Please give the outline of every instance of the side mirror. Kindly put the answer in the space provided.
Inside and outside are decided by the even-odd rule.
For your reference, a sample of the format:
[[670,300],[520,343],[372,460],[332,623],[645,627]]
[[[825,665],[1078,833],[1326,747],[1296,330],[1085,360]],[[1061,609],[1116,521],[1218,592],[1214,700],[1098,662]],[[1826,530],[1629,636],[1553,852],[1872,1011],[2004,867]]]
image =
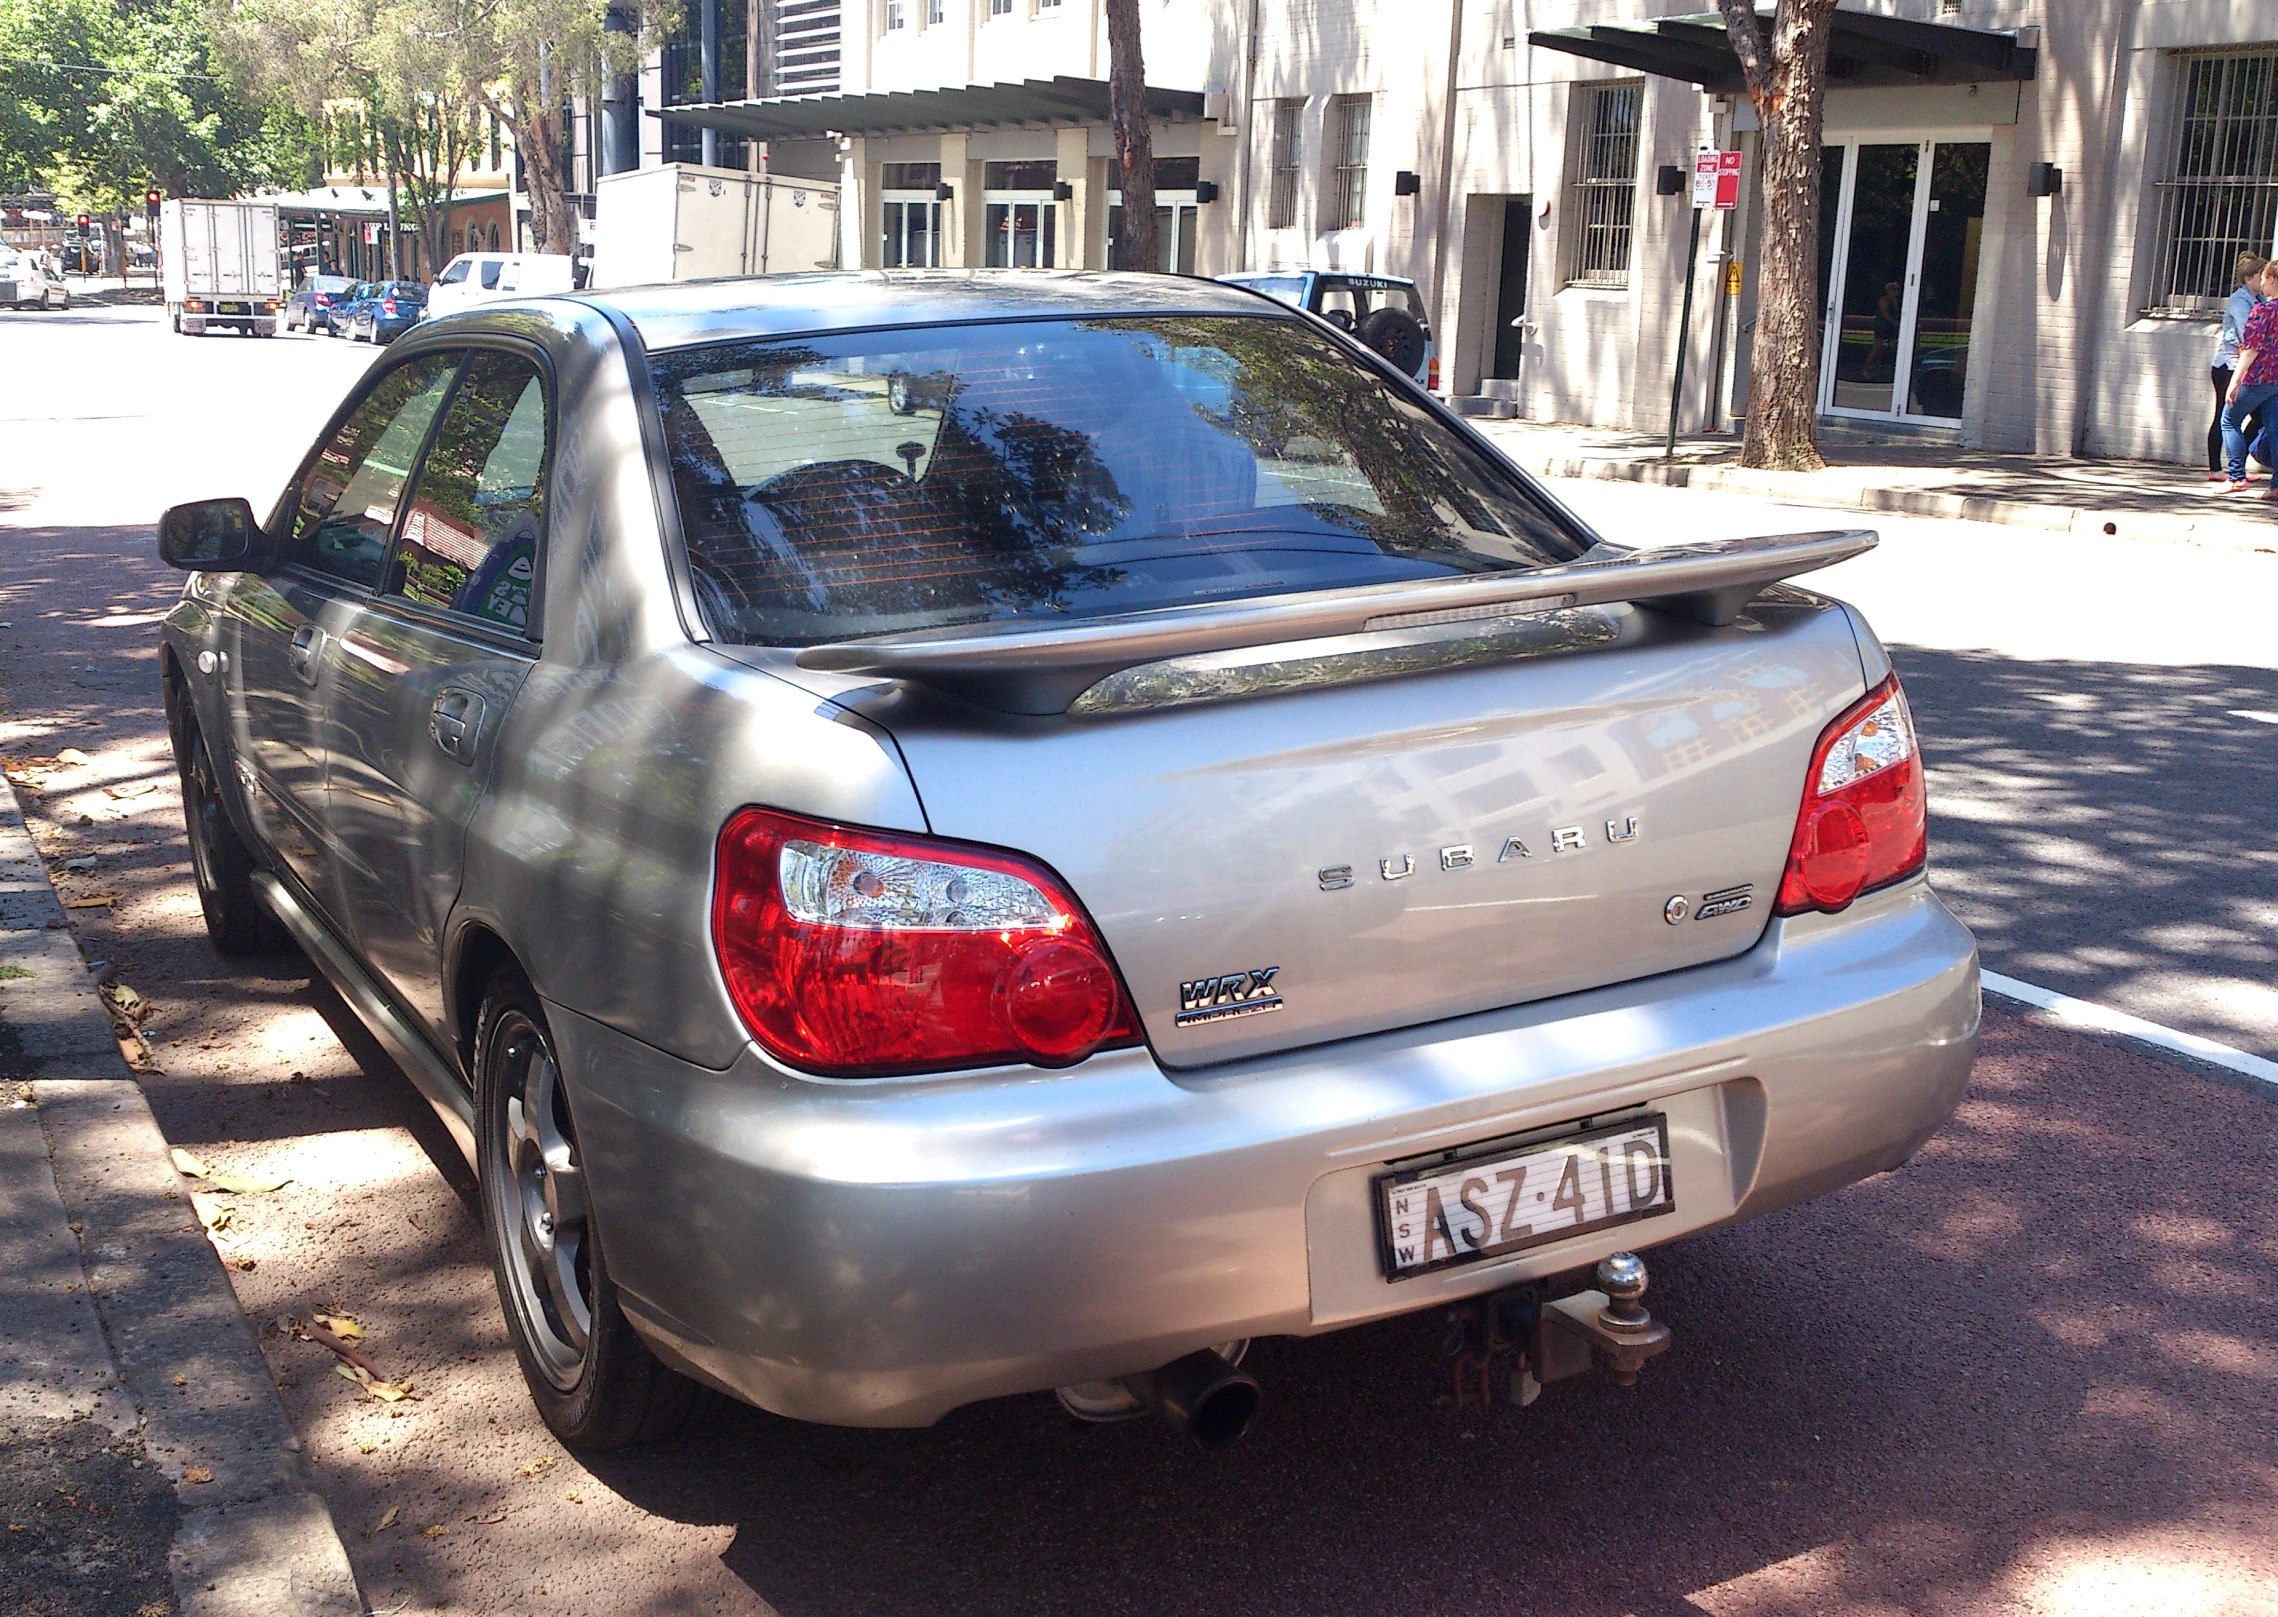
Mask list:
[[246,569],[255,558],[262,535],[251,506],[244,498],[236,497],[177,504],[164,512],[158,528],[159,557],[172,566],[186,570],[232,571]]

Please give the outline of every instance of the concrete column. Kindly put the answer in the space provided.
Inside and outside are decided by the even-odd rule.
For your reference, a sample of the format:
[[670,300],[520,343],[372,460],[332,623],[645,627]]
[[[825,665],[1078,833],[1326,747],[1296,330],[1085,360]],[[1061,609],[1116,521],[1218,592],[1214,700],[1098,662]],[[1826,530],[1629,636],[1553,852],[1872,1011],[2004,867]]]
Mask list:
[[1068,202],[1055,204],[1058,211],[1056,256],[1059,266],[1074,268],[1098,268],[1098,250],[1092,228],[1093,198],[1101,192],[1092,182],[1092,165],[1089,155],[1089,131],[1084,126],[1057,130],[1055,152],[1058,178],[1070,184],[1074,194]]
[[845,268],[877,267],[879,238],[882,228],[882,209],[877,197],[878,166],[869,162],[865,138],[848,137],[842,151],[839,213],[841,236],[840,265]]
[[[700,0],[700,74],[701,92],[706,103],[717,103],[721,97],[719,7],[723,0]],[[719,158],[719,135],[716,129],[706,128],[701,133],[700,159],[706,167],[717,167]]]

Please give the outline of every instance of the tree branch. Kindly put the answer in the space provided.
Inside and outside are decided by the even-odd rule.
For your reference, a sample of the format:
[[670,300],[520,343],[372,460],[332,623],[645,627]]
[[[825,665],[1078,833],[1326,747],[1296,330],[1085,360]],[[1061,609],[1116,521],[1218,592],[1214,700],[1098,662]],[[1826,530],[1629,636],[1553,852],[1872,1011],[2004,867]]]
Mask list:
[[1779,98],[1775,68],[1758,25],[1753,0],[1717,0],[1726,24],[1728,34],[1741,67],[1746,88],[1761,120],[1768,120],[1777,109]]

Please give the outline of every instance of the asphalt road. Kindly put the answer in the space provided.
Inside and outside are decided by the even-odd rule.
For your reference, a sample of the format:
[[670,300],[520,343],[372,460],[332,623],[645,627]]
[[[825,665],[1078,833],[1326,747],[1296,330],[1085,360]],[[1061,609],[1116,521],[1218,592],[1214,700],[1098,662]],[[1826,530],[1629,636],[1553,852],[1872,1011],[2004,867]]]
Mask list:
[[[239,1195],[216,1239],[256,1323],[322,1299],[360,1319],[367,1353],[419,1395],[391,1406],[361,1396],[316,1348],[271,1331],[262,1343],[376,1609],[409,1613],[1336,1613],[1518,1614],[2234,1613],[2278,1617],[2278,1213],[2265,1189],[2278,1165],[2270,1101],[2139,1056],[1996,1013],[1962,1113],[1907,1169],[1792,1211],[1656,1253],[1652,1301],[1678,1340],[1635,1390],[1565,1383],[1528,1410],[1455,1408],[1434,1317],[1255,1348],[1270,1402],[1257,1436],[1228,1456],[1202,1456],[1151,1426],[1076,1427],[1043,1396],[967,1408],[928,1432],[839,1432],[725,1408],[677,1445],[601,1458],[565,1454],[534,1419],[504,1341],[461,1166],[438,1126],[330,993],[291,955],[248,971],[203,943],[156,696],[152,625],[179,585],[150,555],[149,522],[172,499],[243,492],[262,507],[367,354],[309,339],[174,338],[141,310],[63,316],[0,316],[0,369],[38,382],[0,394],[0,754],[84,753],[25,804],[50,868],[61,870],[82,945],[152,1000],[145,1084],[168,1137],[224,1169],[292,1176],[272,1195]],[[2112,925],[2080,935],[2188,964],[2187,984],[2267,981],[2268,920],[2221,905],[2223,867],[2270,884],[2267,776],[2197,782],[2227,707],[2278,709],[2267,652],[2221,640],[2257,574],[2201,575],[2183,546],[2125,549],[2111,594],[2147,619],[2138,640],[2118,638],[2120,611],[2013,633],[2028,583],[2089,607],[2085,561],[2036,582],[2004,529],[1892,522],[1889,547],[1830,585],[1866,603],[1901,652],[1933,750],[1940,884],[2039,982],[2080,950],[2051,926],[2052,894],[2128,893],[2097,850],[2132,825],[2197,851],[2160,878],[2189,926],[2260,929],[2242,946],[2210,932],[2194,951]],[[1685,530],[1763,525],[1719,496],[1683,497]],[[2234,796],[2246,830],[2196,837],[2179,807]],[[2098,967],[2101,997],[2168,991],[2120,963]],[[2053,798],[2076,817],[2056,831],[2029,818]],[[2055,836],[2084,850],[2069,867],[2043,869]]]

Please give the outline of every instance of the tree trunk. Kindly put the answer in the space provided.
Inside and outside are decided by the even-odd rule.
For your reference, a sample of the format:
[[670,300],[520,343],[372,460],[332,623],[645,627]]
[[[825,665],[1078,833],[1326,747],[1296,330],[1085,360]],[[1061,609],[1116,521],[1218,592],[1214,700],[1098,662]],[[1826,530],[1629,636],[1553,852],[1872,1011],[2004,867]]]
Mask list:
[[515,116],[499,118],[512,133],[530,203],[530,222],[535,252],[576,256],[579,210],[570,202],[564,169],[562,116],[560,110],[519,95],[514,100]]
[[1756,24],[1751,0],[1719,0],[1761,124],[1764,147],[1757,315],[1750,359],[1750,392],[1741,464],[1752,468],[1815,470],[1825,466],[1815,439],[1821,349],[1818,263],[1821,156],[1826,68],[1836,0],[1778,0],[1768,52]]
[[1151,127],[1146,109],[1139,0],[1105,0],[1110,55],[1110,107],[1111,133],[1119,164],[1122,220],[1114,268],[1154,272],[1159,265]]

